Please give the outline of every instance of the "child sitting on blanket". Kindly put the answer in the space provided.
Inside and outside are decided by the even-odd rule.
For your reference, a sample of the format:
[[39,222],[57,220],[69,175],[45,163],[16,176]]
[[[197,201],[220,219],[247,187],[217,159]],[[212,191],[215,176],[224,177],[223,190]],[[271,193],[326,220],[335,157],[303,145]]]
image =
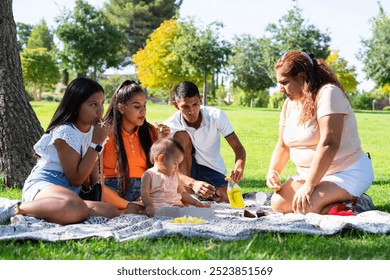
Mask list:
[[183,175],[178,172],[178,166],[183,161],[184,155],[184,151],[181,145],[175,140],[171,138],[166,138],[156,141],[152,146],[150,152],[150,159],[154,166],[145,171],[141,179],[141,194],[142,202],[138,201],[131,202],[127,208],[126,213],[138,214],[143,213],[150,217],[154,215],[157,208],[165,206],[178,206],[183,207],[187,205],[193,205],[197,207],[210,207],[209,205],[198,200],[185,191],[184,186],[185,179]]

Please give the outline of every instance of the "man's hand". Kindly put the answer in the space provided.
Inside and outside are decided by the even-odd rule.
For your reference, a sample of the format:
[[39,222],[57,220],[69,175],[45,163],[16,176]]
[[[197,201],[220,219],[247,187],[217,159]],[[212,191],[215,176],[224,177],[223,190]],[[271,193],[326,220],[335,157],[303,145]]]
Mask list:
[[191,187],[195,193],[196,193],[205,198],[210,198],[214,195],[216,191],[215,187],[208,183],[203,181],[195,181],[192,185]]

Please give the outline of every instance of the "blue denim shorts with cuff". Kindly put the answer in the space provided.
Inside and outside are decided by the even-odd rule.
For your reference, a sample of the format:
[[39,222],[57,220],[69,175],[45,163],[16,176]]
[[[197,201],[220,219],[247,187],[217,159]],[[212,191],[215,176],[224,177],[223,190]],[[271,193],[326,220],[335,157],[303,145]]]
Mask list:
[[80,186],[72,186],[70,182],[66,177],[64,172],[44,169],[38,166],[35,166],[26,180],[23,188],[22,195],[22,202],[30,201],[34,200],[35,196],[43,189],[48,186],[53,185],[61,186],[65,188],[70,190],[78,195],[79,195],[81,188]]

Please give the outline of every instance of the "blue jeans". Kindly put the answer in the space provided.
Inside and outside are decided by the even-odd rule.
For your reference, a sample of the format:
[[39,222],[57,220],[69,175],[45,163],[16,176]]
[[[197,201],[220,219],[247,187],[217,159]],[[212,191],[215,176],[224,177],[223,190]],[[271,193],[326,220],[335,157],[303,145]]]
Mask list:
[[35,166],[26,180],[23,187],[22,196],[22,201],[30,201],[34,200],[35,196],[39,192],[44,188],[48,186],[53,185],[61,186],[72,191],[78,195],[79,195],[82,186],[72,186],[68,179],[66,177],[64,172],[57,171],[44,169],[38,166]]
[[194,154],[192,157],[191,176],[191,177],[195,179],[195,180],[204,181],[212,185],[217,189],[221,187],[227,186],[227,182],[225,179],[226,176],[208,167],[201,165],[198,164],[195,159],[195,158]]
[[105,185],[113,190],[118,193],[119,196],[125,199],[130,202],[136,200],[141,194],[141,179],[139,178],[130,178],[129,185],[128,183],[126,194],[122,195],[119,185],[119,180],[115,178],[106,178],[104,181]]

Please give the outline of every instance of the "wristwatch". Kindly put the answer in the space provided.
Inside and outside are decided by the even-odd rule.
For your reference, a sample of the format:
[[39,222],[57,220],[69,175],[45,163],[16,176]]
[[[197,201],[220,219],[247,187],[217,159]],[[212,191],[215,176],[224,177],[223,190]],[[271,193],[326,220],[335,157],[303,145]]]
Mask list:
[[90,147],[97,151],[97,152],[101,152],[103,147],[100,145],[96,144],[92,142],[91,142],[90,146],[88,147]]

